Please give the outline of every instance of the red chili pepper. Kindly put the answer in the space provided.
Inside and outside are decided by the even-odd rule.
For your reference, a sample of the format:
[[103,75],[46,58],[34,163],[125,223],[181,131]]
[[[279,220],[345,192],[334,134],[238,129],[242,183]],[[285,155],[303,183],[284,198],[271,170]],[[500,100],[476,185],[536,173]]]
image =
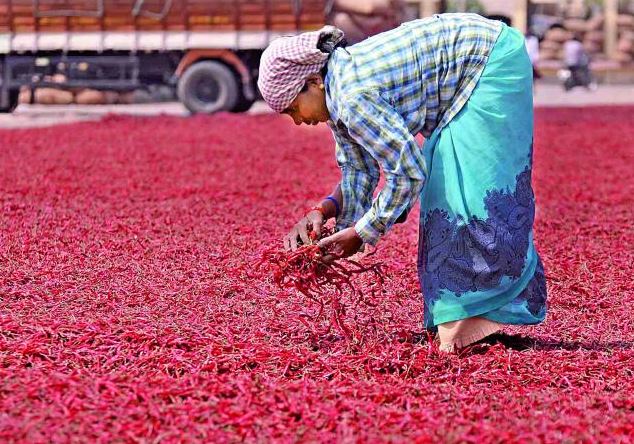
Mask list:
[[[632,278],[634,274],[633,185],[634,107],[537,109],[533,177],[537,206],[534,236],[546,269],[550,307],[545,323],[529,327],[508,326],[495,344],[478,344],[455,356],[441,353],[432,333],[423,328],[424,305],[417,274],[418,216],[412,213],[382,240],[380,257],[373,252],[326,267],[317,261],[320,250],[313,248],[290,255],[272,250],[257,267],[263,252],[285,233],[284,222],[341,177],[332,160],[332,136],[328,128],[303,131],[278,116],[221,114],[188,118],[111,116],[99,121],[36,129],[0,130],[0,442],[469,442],[632,442],[634,408]],[[276,191],[275,212],[271,207],[271,189]]]

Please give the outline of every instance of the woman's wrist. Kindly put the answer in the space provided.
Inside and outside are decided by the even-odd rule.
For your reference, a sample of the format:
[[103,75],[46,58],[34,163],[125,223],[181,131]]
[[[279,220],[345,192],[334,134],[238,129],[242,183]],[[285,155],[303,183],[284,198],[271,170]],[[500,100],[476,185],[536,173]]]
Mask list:
[[340,204],[338,200],[335,196],[331,195],[330,195],[325,198],[325,200],[330,202],[334,205],[335,213],[333,217],[338,218],[340,213],[341,208]]
[[324,219],[336,218],[339,213],[339,203],[331,196],[326,197],[319,205],[323,210]]

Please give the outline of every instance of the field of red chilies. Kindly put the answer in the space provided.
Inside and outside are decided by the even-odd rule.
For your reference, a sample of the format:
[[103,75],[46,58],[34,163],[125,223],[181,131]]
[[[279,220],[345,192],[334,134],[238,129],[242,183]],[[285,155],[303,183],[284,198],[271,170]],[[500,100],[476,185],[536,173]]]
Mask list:
[[[340,302],[346,309],[342,322],[357,333],[348,339],[332,329],[327,334],[328,316],[315,317],[320,307],[297,291],[277,288],[270,274],[254,266],[265,251],[281,244],[281,237],[314,202],[329,192],[338,178],[329,128],[297,127],[285,116],[222,115],[187,118],[110,116],[102,121],[45,128],[0,131],[0,441],[5,442],[453,442],[630,442],[634,437],[634,107],[537,110],[534,183],[537,197],[536,239],[547,273],[550,306],[546,322],[533,328],[508,328],[508,344],[478,345],[458,356],[441,353],[421,335],[423,306],[416,274],[417,215],[391,231],[371,258],[359,258],[361,263],[381,261],[386,279],[382,293],[366,293],[370,303],[359,303],[344,292]],[[352,278],[362,292],[372,286],[372,274]]]

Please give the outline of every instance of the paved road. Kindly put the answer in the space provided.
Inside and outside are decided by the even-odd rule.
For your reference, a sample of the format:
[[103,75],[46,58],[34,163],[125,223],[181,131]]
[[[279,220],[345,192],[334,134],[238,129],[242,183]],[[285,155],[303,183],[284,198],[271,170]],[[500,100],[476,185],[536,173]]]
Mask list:
[[[145,115],[149,116],[163,114],[178,116],[187,116],[189,112],[179,103],[156,103],[151,104],[92,106],[70,105],[59,106],[41,105],[20,105],[12,115],[0,114],[0,128],[14,128],[47,126],[86,120],[98,120],[103,116],[110,113],[140,115]],[[560,86],[551,84],[540,84],[536,86],[535,101],[536,106],[574,106],[630,104],[634,106],[634,85],[602,85],[595,91],[588,91],[584,89],[576,89],[568,93],[564,92]],[[260,113],[269,112],[268,107],[262,102],[257,102],[249,113]]]

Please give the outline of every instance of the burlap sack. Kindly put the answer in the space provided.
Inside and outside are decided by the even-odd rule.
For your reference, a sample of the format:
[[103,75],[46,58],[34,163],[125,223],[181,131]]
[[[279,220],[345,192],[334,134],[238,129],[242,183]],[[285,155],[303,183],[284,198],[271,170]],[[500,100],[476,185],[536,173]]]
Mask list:
[[634,15],[626,14],[619,14],[617,18],[617,26],[621,28],[630,28],[634,27]]
[[631,63],[634,59],[633,55],[629,53],[620,52],[620,51],[615,53],[612,57],[612,59],[621,63],[626,64]]
[[97,105],[106,103],[105,97],[103,92],[97,90],[91,89],[84,89],[75,94],[75,103],[82,105]]
[[621,37],[618,42],[617,46],[617,50],[620,52],[627,53],[631,53],[634,49],[634,41],[630,40],[631,39]]
[[603,43],[604,38],[604,34],[603,31],[591,31],[587,33],[586,33],[584,37],[584,40],[590,41],[598,43]]
[[564,27],[568,30],[574,32],[583,32],[587,31],[589,27],[587,21],[582,19],[566,19],[563,23]]
[[363,40],[368,37],[394,28],[411,18],[407,16],[407,6],[405,0],[368,0],[364,1],[352,0],[334,0],[327,15],[327,22],[343,30],[349,43],[353,44]]
[[41,104],[60,105],[67,105],[73,103],[74,97],[73,92],[58,89],[50,88],[39,88],[35,90],[35,103]]
[[598,43],[591,41],[584,40],[583,44],[584,48],[587,52],[591,54],[595,54],[600,52],[602,51],[602,47],[603,46]]
[[555,42],[562,43],[568,40],[572,37],[572,33],[563,29],[559,28],[554,28],[547,31],[545,35],[544,40]]
[[543,41],[542,41],[540,46],[540,50],[551,50],[556,51],[560,49],[562,45],[561,43],[554,41],[549,40],[545,40]]
[[602,14],[598,14],[590,18],[587,22],[587,30],[589,31],[596,30],[600,30],[603,28],[603,24],[604,18]]

